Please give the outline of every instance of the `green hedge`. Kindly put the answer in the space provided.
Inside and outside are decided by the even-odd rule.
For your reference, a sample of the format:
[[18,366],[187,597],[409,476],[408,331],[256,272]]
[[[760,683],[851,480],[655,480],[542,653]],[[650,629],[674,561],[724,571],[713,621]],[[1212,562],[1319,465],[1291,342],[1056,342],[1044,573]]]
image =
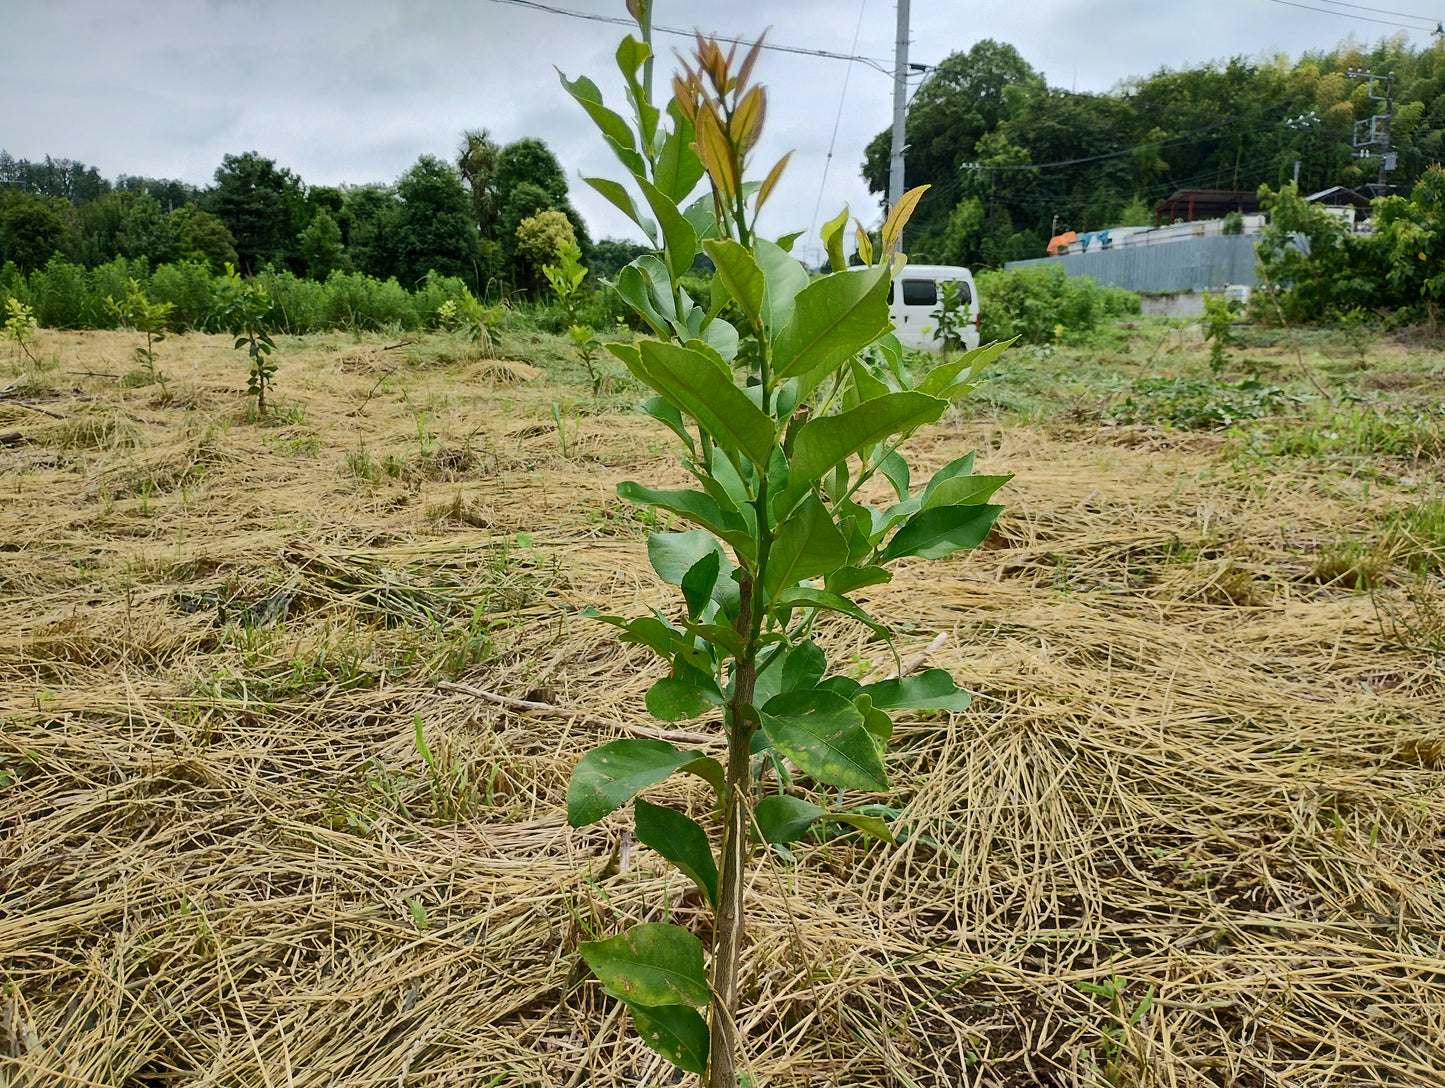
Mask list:
[[[172,303],[176,331],[220,331],[219,309],[225,277],[213,275],[205,264],[189,261],[162,265],[152,272],[143,257],[129,262],[122,257],[88,270],[56,255],[45,267],[25,276],[10,262],[0,269],[0,307],[8,297],[17,297],[32,308],[41,327],[63,329],[115,329],[117,319],[105,309],[105,297],[123,298],[128,278],[137,280],[151,301]],[[294,335],[336,330],[351,331],[414,330],[435,327],[437,310],[446,300],[462,298],[463,280],[431,274],[417,291],[409,292],[393,279],[382,281],[363,274],[335,271],[323,282],[299,278],[288,271],[264,271],[257,279],[274,301],[273,330]]]
[[1060,265],[1030,267],[1009,271],[982,271],[977,276],[982,318],[982,338],[985,342],[1020,337],[1024,343],[1045,344],[1059,341],[1070,343],[1086,340],[1103,325],[1141,312],[1140,295],[1122,288],[1101,285],[1090,277],[1068,277]]

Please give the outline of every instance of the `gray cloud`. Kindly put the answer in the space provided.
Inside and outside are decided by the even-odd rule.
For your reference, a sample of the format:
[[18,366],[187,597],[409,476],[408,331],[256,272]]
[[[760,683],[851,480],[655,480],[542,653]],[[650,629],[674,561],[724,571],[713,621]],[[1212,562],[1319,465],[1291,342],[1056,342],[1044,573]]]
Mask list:
[[[65,156],[96,165],[109,177],[124,172],[208,183],[223,154],[256,149],[315,184],[393,180],[423,153],[451,157],[463,128],[485,127],[501,142],[534,135],[545,140],[570,173],[617,175],[618,165],[558,83],[554,69],[593,76],[613,103],[622,98],[610,55],[624,29],[484,0],[163,0],[128,5],[106,0],[6,0],[0,34],[26,47],[9,51],[0,75],[0,145],[19,157]],[[1055,85],[1096,92],[1156,70],[1223,58],[1328,49],[1348,35],[1370,42],[1391,28],[1299,11],[1261,0],[1217,0],[1205,18],[1198,8],[1125,0],[1062,0],[962,6],[947,0],[913,0],[912,60],[934,64],[986,37],[1011,43]],[[770,86],[769,129],[757,155],[764,167],[791,148],[795,158],[762,224],[775,234],[813,226],[815,205],[825,219],[847,202],[866,222],[878,209],[858,174],[865,144],[891,120],[891,78],[869,67],[769,51],[759,63],[758,77]],[[855,53],[892,64],[894,6],[881,0],[738,0],[725,6],[698,0],[657,0],[657,23],[751,37],[767,29],[773,43],[846,53]],[[572,194],[596,236],[627,235],[630,225],[579,181]],[[556,6],[605,15],[624,15],[622,0],[553,0]],[[658,35],[663,72],[686,39]],[[835,119],[840,124],[831,162],[826,156]]]

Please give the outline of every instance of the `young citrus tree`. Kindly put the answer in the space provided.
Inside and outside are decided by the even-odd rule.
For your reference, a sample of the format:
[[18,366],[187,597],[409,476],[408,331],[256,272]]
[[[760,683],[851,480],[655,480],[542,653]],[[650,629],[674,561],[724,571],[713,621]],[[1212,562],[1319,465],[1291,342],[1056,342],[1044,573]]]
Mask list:
[[228,262],[221,315],[224,325],[236,339],[234,345],[236,349],[247,348],[251,367],[248,377],[248,394],[257,398],[258,417],[265,417],[267,389],[273,388],[276,365],[269,357],[276,347],[267,329],[273,306],[272,301],[261,284],[244,280]]
[[[738,974],[745,933],[744,886],[755,842],[785,843],[803,838],[818,821],[834,820],[890,843],[893,836],[883,819],[818,803],[823,785],[867,800],[888,790],[884,755],[897,709],[963,711],[969,698],[943,669],[866,685],[830,671],[824,650],[810,635],[823,612],[849,617],[885,640],[889,631],[850,597],[856,590],[890,581],[889,563],[906,557],[938,558],[981,543],[1001,509],[987,501],[1009,477],[972,475],[973,454],[957,458],[916,488],[900,447],[917,429],[940,419],[952,400],[970,391],[1001,344],[956,357],[911,380],[888,318],[887,289],[904,258],[894,250],[920,189],[898,202],[882,228],[880,253],[858,226],[863,268],[848,269],[842,252],[846,211],[823,228],[832,271],[816,279],[788,252],[793,239],[768,240],[754,229],[759,210],[777,186],[787,159],[774,165],[760,184],[744,179],[767,110],[764,89],[749,82],[760,46],[741,57],[700,36],[664,110],[652,105],[648,0],[628,0],[642,37],[626,36],[616,54],[632,111],[630,121],[606,106],[596,85],[584,77],[563,85],[591,116],[626,169],[633,189],[606,178],[587,181],[645,232],[657,249],[620,270],[615,286],[654,336],[608,349],[656,395],[643,409],[675,432],[695,488],[665,491],[628,481],[617,488],[621,498],[667,510],[695,529],[649,535],[648,555],[659,576],[682,591],[680,615],[597,616],[622,630],[621,640],[653,648],[669,669],[645,694],[649,712],[667,722],[721,716],[725,758],[647,738],[614,740],[582,756],[568,787],[569,824],[591,825],[631,802],[637,837],[693,880],[713,914],[710,952],[690,929],[647,922],[611,938],[582,944],[579,952],[610,994],[626,1003],[645,1043],[713,1088],[736,1085]],[[700,777],[714,794],[718,835],[679,811],[640,796],[678,771]],[[701,248],[717,266],[710,299],[693,299],[680,283]]]
[[154,345],[163,340],[170,325],[174,304],[170,302],[151,302],[136,279],[128,278],[125,297],[120,303],[108,294],[104,301],[105,307],[123,326],[141,332],[146,338],[146,346],[134,348],[137,361],[143,368],[151,381],[159,377],[155,369],[156,354]]

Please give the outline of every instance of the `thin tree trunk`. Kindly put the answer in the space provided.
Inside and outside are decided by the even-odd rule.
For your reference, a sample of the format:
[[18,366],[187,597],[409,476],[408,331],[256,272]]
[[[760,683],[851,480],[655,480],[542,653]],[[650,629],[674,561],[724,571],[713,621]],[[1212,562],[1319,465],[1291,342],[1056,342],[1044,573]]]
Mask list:
[[[756,676],[756,661],[750,653],[739,662],[728,716],[729,744],[724,816],[725,821],[711,978],[712,998],[708,1071],[705,1080],[706,1088],[736,1088],[735,1039],[739,967],[745,934],[744,896],[746,868],[751,846],[750,726],[743,710],[752,708]],[[741,587],[741,605],[737,628],[746,639],[750,633],[752,609],[752,581],[744,576]]]

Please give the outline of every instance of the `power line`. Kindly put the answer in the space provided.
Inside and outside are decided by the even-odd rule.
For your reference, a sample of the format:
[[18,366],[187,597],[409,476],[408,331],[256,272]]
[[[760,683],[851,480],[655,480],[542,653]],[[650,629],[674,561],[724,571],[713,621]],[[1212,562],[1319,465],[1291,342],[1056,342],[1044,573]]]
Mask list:
[[[862,63],[886,75],[892,75],[892,69],[885,61],[858,55],[845,54],[827,50],[792,46],[769,42],[763,42],[762,49],[767,50],[805,56]],[[493,3],[505,4],[583,20],[625,26],[635,26],[633,20],[618,16],[610,16],[558,7],[532,0],[488,0]],[[655,32],[693,39],[695,31],[653,24],[651,29]],[[738,37],[718,37],[717,41],[735,44],[751,44],[750,40]]]
[[1405,13],[1345,2],[1341,0],[1317,0],[1317,2],[1324,3],[1332,7],[1341,7],[1368,12],[1380,15],[1389,15],[1426,22],[1437,21],[1425,16],[1421,16],[1411,13]]
[[[1322,14],[1328,14],[1343,18],[1391,26],[1401,29],[1412,30],[1433,30],[1434,28],[1426,26],[1417,26],[1404,24],[1390,20],[1354,15],[1340,11],[1317,7],[1292,0],[1269,0],[1269,2]],[[1407,16],[1407,18],[1420,18],[1415,16]]]

